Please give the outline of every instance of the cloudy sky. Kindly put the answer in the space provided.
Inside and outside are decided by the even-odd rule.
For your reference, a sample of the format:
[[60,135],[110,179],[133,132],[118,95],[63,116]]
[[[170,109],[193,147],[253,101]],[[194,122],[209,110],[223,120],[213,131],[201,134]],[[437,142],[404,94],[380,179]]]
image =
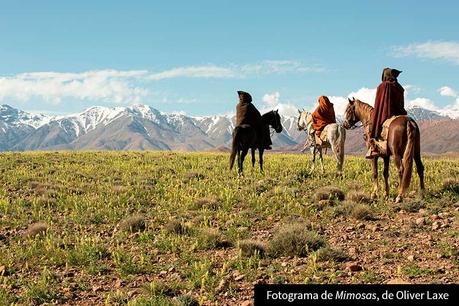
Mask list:
[[394,67],[404,71],[398,79],[406,90],[407,104],[439,109],[459,109],[459,26],[457,1],[426,2],[410,1],[278,1],[272,4],[265,1],[43,1],[2,1],[0,13],[0,102],[29,111],[60,114],[79,112],[92,105],[121,106],[137,103],[147,104],[166,112],[180,111],[192,115],[220,114],[233,112],[237,99],[236,90],[243,89],[253,94],[255,104],[261,109],[280,108],[283,113],[294,113],[296,108],[312,108],[320,95],[330,96],[340,114],[349,95],[371,103],[384,67]]

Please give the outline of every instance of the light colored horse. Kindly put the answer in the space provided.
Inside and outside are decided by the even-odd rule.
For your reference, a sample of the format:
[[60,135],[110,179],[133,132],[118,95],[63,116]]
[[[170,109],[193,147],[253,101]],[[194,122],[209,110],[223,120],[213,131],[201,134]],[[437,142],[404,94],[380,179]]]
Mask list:
[[[318,143],[310,148],[312,155],[312,165],[311,172],[315,171],[315,164],[316,154],[318,151],[320,159],[322,172],[324,172],[324,167],[323,160],[322,149],[331,148],[337,161],[337,173],[341,175],[344,161],[344,146],[346,135],[346,131],[343,126],[336,123],[332,123],[327,125],[324,129],[322,133],[326,133],[326,139],[319,145]],[[302,111],[298,110],[299,112],[299,116],[297,124],[298,126],[298,130],[306,130],[308,137],[308,141],[310,136],[313,131],[312,122],[312,114],[309,112],[304,110]],[[306,144],[303,151],[303,153],[306,148]]]

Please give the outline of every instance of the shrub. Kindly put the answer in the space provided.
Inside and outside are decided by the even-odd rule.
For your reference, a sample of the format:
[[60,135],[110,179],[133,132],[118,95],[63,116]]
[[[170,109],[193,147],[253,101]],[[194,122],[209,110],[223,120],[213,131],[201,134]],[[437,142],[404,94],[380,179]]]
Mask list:
[[142,215],[136,214],[138,215],[133,215],[124,219],[124,220],[120,221],[119,225],[119,229],[122,231],[127,231],[132,233],[137,232],[144,231],[146,228],[146,223],[144,218]]
[[239,243],[239,248],[241,251],[242,256],[247,257],[249,257],[257,253],[261,256],[264,256],[266,253],[266,245],[262,242],[250,239],[245,239],[247,240],[241,240]]
[[298,223],[296,224],[289,224],[279,230],[278,231],[269,243],[269,254],[274,257],[285,256],[296,256],[303,257],[307,256],[310,251],[313,251],[325,246],[325,240],[319,235],[316,232],[307,230],[306,224]]
[[320,188],[315,192],[314,197],[315,201],[326,200],[344,200],[345,196],[344,192],[339,188],[337,187],[331,186],[328,186]]

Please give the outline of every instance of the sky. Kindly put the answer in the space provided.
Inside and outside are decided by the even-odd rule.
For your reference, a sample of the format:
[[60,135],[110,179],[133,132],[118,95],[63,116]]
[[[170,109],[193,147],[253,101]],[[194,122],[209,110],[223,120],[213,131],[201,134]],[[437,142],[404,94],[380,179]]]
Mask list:
[[435,110],[459,110],[459,5],[457,1],[278,1],[130,1],[0,1],[0,104],[6,104],[28,111],[55,114],[77,113],[91,106],[126,106],[139,103],[148,105],[165,112],[180,112],[196,116],[233,113],[238,99],[236,90],[250,91],[257,107],[262,110],[276,108],[286,114],[294,114],[297,108],[312,109],[320,95],[329,95],[339,115],[344,109],[347,97],[353,96],[372,104],[383,68],[390,67],[403,70],[398,81],[406,88],[406,106],[416,105]]

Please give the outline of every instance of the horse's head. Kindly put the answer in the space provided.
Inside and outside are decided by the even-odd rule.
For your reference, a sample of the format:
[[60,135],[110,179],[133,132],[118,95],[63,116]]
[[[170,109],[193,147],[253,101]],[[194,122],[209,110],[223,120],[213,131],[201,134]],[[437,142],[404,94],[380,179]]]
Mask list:
[[277,133],[281,133],[283,129],[281,122],[281,119],[277,109],[273,111],[273,124],[270,125],[275,129],[275,130]]
[[262,116],[262,121],[263,119],[264,123],[270,126],[278,133],[282,132],[283,128],[281,122],[280,116],[278,112],[278,110],[274,110],[267,113]]
[[356,102],[355,98],[350,99],[349,97],[348,99],[349,103],[348,104],[345,111],[344,116],[343,127],[347,129],[354,127],[357,122],[361,120],[357,119],[355,107],[356,105],[355,101]]
[[302,111],[300,110],[298,110],[299,114],[297,125],[298,130],[301,131],[305,129],[308,125],[311,119],[311,113],[303,109]]

